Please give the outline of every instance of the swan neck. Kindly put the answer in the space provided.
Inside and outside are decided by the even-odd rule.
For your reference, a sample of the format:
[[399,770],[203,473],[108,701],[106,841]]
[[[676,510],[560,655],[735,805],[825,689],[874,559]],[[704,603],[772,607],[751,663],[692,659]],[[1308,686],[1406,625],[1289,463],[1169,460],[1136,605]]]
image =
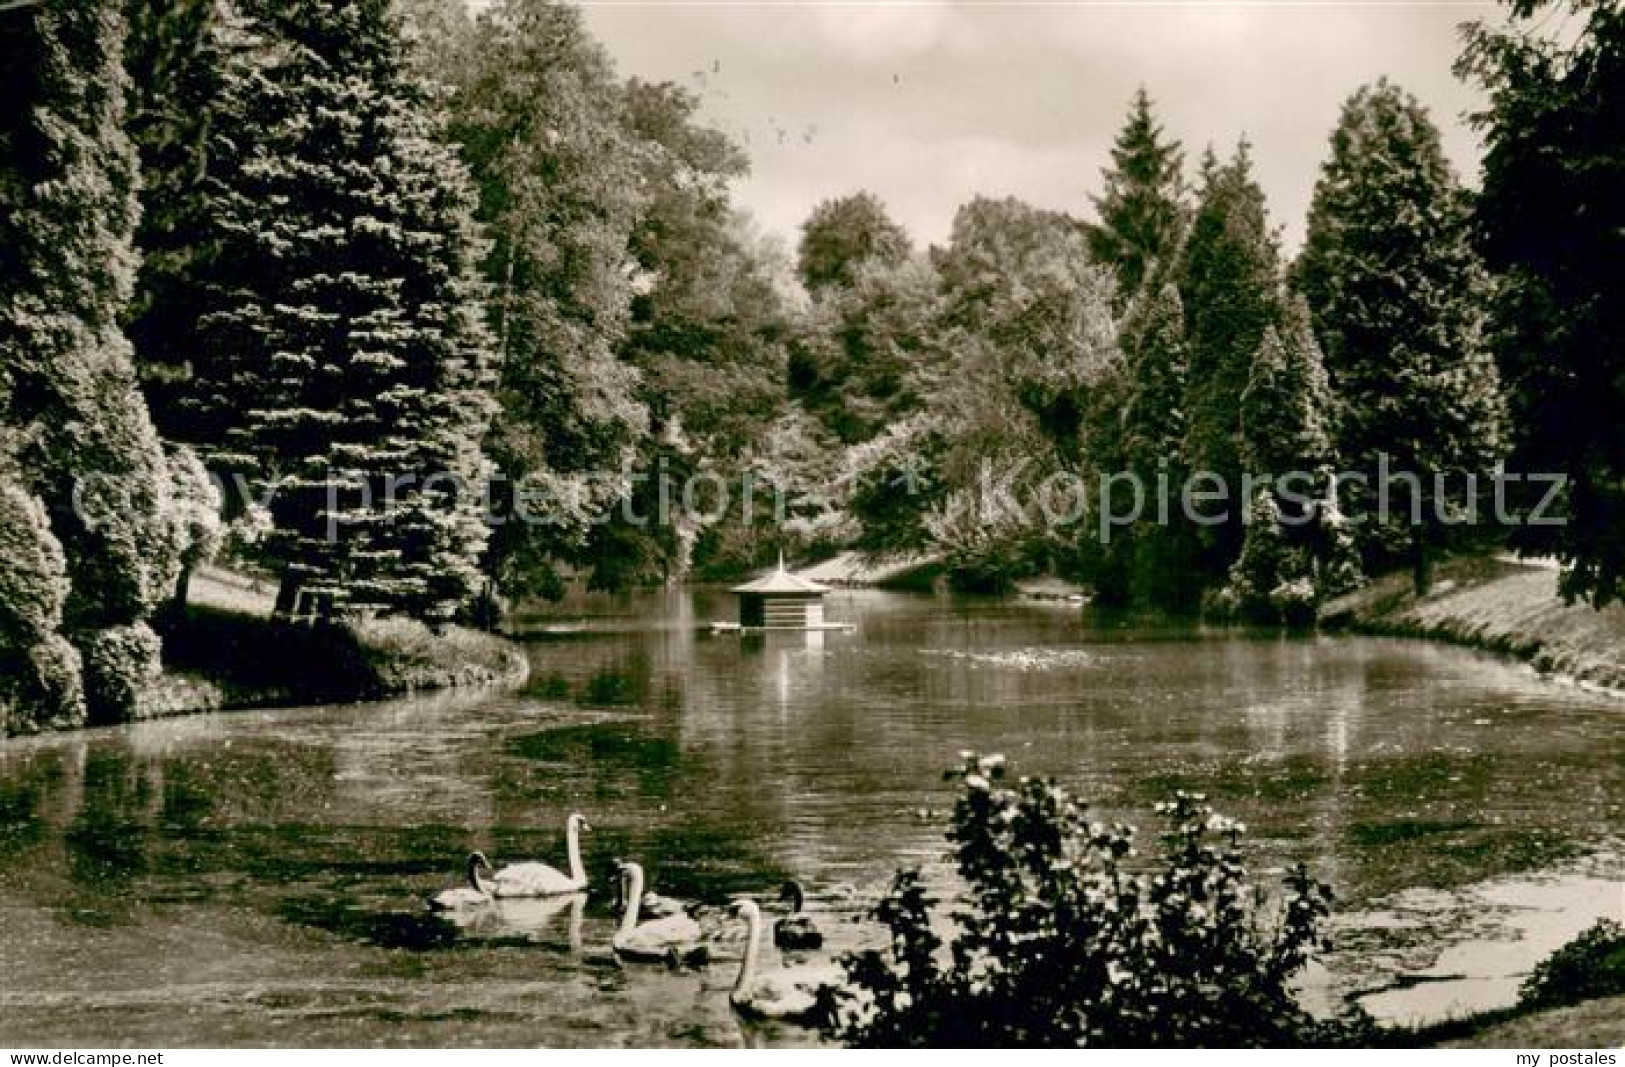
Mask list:
[[567,849],[570,879],[575,882],[583,884],[586,880],[580,847],[579,824],[577,820],[572,819],[569,823],[567,829]]
[[644,888],[644,876],[641,869],[634,867],[626,874],[629,881],[626,903],[620,930],[624,934],[630,933],[636,928],[641,900]]
[[742,997],[747,995],[754,981],[762,932],[761,919],[759,913],[748,914],[748,935],[740,970],[732,992],[735,997]]
[[468,881],[474,891],[483,895],[489,895],[490,887],[484,880],[481,873],[481,865],[471,860],[468,866]]

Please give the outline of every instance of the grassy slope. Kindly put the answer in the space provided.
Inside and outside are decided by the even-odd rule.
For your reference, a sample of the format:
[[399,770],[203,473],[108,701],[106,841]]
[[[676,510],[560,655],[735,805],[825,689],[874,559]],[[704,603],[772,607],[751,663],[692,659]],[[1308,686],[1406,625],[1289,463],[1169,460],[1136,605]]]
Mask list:
[[418,622],[394,619],[368,620],[331,628],[273,626],[270,621],[275,591],[253,577],[219,567],[204,567],[191,579],[188,618],[165,631],[165,658],[169,671],[149,695],[147,713],[153,716],[223,708],[358,700],[429,689],[519,683],[527,672],[525,657],[514,645],[491,635],[454,626],[437,635]]
[[1442,1024],[1416,1032],[1416,1044],[1452,1048],[1545,1049],[1615,1049],[1625,1046],[1625,997],[1614,995],[1569,1006],[1533,1011],[1515,1008]]
[[1482,556],[1451,559],[1439,568],[1433,593],[1419,601],[1411,591],[1408,574],[1391,574],[1354,593],[1331,602],[1322,609],[1323,623],[1367,632],[1433,638],[1494,651],[1530,662],[1540,670],[1598,686],[1625,690],[1625,606],[1614,604],[1600,612],[1582,604],[1566,605],[1557,593],[1558,571],[1550,566]]

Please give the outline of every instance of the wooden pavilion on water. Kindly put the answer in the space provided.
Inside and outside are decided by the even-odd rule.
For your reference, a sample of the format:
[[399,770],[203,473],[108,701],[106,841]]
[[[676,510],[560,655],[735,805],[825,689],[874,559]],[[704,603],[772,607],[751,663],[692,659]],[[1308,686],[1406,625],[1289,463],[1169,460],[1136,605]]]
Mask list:
[[739,600],[739,620],[737,626],[717,624],[716,629],[751,631],[784,630],[851,630],[851,624],[826,622],[824,611],[824,597],[830,591],[829,587],[792,574],[786,568],[781,554],[777,568],[761,578],[731,589]]

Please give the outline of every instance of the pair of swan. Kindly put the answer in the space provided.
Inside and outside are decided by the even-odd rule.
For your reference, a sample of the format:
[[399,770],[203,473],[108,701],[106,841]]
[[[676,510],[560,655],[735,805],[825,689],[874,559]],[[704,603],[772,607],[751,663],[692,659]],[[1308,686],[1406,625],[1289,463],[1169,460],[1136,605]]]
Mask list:
[[580,834],[591,829],[584,816],[572,812],[566,823],[568,873],[562,872],[548,864],[533,861],[514,864],[497,871],[482,852],[474,852],[467,858],[466,884],[443,891],[428,900],[430,908],[441,912],[481,906],[494,899],[552,897],[584,892],[588,884],[580,849]]
[[634,960],[663,961],[674,958],[680,960],[691,958],[701,946],[704,934],[698,922],[678,906],[674,912],[657,916],[643,922],[639,921],[645,898],[645,875],[640,863],[624,862],[617,865],[621,875],[625,904],[621,923],[612,940],[612,947],[618,955]]
[[807,964],[757,971],[762,938],[762,914],[756,902],[747,898],[740,901],[735,908],[748,925],[746,946],[740,971],[730,994],[730,1003],[743,1016],[801,1023],[816,1023],[823,1012],[818,998],[822,989],[839,985],[845,979],[841,969],[833,963]]
[[[730,993],[730,1002],[742,1015],[796,1022],[815,1022],[820,1014],[819,989],[839,983],[844,976],[834,964],[810,964],[759,970],[759,958],[764,934],[761,907],[747,897],[735,905],[736,912],[747,924],[746,942],[740,970]],[[621,924],[611,943],[617,955],[640,961],[691,961],[704,952],[702,927],[683,910],[641,922],[638,917],[644,900],[645,874],[640,864],[628,862],[620,864],[626,901]],[[811,936],[821,945],[823,937],[803,914],[804,924],[796,926],[791,940],[806,946]],[[798,884],[790,883],[784,889],[789,896],[794,885],[794,917],[800,913],[803,895]]]
[[[782,884],[779,901],[788,905],[788,914],[773,923],[773,941],[778,948],[788,951],[803,951],[821,948],[824,939],[821,931],[811,916],[805,912],[805,891],[799,882],[793,879]],[[639,902],[638,915],[654,919],[685,915],[695,919],[710,939],[729,942],[737,940],[728,931],[715,929],[721,924],[712,913],[722,910],[705,905],[694,904],[652,892],[644,892]],[[624,909],[627,903],[628,889],[627,865],[617,862],[616,866],[621,873],[615,907]],[[731,916],[734,910],[730,907],[726,913]]]

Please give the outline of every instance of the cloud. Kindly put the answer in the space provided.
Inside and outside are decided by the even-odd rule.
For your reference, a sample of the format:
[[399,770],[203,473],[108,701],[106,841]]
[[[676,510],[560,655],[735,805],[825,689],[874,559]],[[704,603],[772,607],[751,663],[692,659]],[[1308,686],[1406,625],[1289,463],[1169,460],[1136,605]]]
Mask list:
[[1150,89],[1169,134],[1184,141],[1192,164],[1208,142],[1225,151],[1245,132],[1250,138],[1275,222],[1284,226],[1289,247],[1299,242],[1311,191],[1342,101],[1362,84],[1388,74],[1430,105],[1459,170],[1476,176],[1478,141],[1460,117],[1479,100],[1449,73],[1457,48],[1456,23],[1495,11],[1490,3],[1420,5],[1207,3],[1031,5],[932,2],[900,3],[588,6],[587,19],[626,74],[685,83],[703,95],[705,116],[746,144],[755,166],[736,194],[769,227],[793,239],[798,224],[820,200],[862,187],[880,194],[921,241],[945,240],[955,208],[978,193],[1015,195],[1084,216],[1130,97],[1140,84]]
[[931,50],[939,45],[953,13],[949,5],[941,2],[913,2],[904,4],[825,4],[803,9],[801,14],[811,16],[821,42],[834,52],[868,63],[914,55]]

